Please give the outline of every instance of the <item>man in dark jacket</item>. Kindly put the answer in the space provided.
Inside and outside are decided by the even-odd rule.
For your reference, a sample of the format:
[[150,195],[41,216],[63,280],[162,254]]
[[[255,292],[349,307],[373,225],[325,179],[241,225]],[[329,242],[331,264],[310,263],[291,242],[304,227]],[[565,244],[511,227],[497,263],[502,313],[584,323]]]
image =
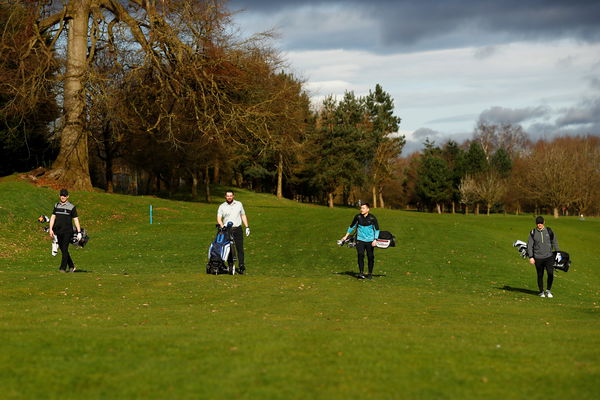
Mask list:
[[[559,251],[558,243],[555,235],[551,229],[544,226],[544,218],[539,215],[536,219],[536,227],[530,233],[527,245],[527,252],[530,263],[535,265],[537,273],[537,280],[539,291],[539,297],[545,297],[552,298],[551,288],[553,282],[554,262],[553,249]],[[547,273],[547,291],[543,290],[543,279],[544,269]]]
[[77,239],[81,241],[81,230],[76,207],[68,201],[69,195],[67,189],[61,189],[59,195],[60,201],[55,204],[49,225],[49,233],[52,238],[56,235],[62,256],[59,272],[74,272],[76,268],[70,256],[68,249],[71,240],[73,236],[73,223],[75,224],[77,235]]
[[345,241],[355,230],[357,238],[356,246],[359,270],[358,279],[365,279],[364,270],[364,256],[366,251],[368,262],[368,272],[367,279],[372,279],[372,275],[374,267],[374,248],[376,245],[376,240],[379,236],[379,227],[377,219],[373,214],[370,214],[370,208],[369,203],[363,203],[360,207],[360,213],[355,216],[347,231],[346,235],[342,237],[341,241]]

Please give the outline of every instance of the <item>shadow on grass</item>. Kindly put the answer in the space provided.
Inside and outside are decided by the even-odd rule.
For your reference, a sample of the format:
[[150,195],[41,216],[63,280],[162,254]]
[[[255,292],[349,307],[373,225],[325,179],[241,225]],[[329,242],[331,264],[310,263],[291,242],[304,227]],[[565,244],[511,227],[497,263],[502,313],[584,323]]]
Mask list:
[[[357,279],[359,275],[358,272],[350,271],[346,271],[342,272],[336,272],[333,274],[339,275],[343,275],[350,276]],[[378,277],[384,277],[387,275],[381,274],[372,274],[372,276],[373,278]]]
[[518,292],[533,295],[538,295],[538,291],[522,288],[516,288],[506,285],[503,287],[499,287],[496,289],[513,292]]
[[75,273],[89,273],[94,272],[90,270],[76,269],[76,270],[72,272]]

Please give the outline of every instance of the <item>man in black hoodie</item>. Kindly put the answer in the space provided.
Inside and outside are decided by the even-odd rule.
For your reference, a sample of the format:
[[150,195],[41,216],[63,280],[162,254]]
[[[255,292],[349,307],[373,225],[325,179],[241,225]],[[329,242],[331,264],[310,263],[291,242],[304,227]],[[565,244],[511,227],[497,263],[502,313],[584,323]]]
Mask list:
[[[555,235],[551,229],[544,226],[544,218],[539,215],[536,219],[536,227],[530,233],[527,245],[527,252],[530,263],[535,265],[537,273],[537,279],[538,287],[540,291],[539,296],[544,297],[552,298],[551,288],[553,282],[554,262],[553,249],[559,251],[558,243]],[[547,291],[543,290],[543,279],[544,269],[547,273]]]

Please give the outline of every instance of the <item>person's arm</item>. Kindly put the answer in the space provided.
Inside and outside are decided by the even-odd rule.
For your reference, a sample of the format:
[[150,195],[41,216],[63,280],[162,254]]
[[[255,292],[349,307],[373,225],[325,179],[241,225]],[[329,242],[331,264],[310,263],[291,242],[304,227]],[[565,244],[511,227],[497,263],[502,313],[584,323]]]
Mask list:
[[533,256],[533,252],[534,238],[535,232],[534,230],[533,234],[530,234],[528,239],[527,246],[527,252],[529,259],[530,264],[535,264],[535,260]]
[[55,222],[55,218],[56,218],[55,214],[52,214],[50,219],[49,226],[49,234],[52,239],[54,236],[53,227]]
[[217,212],[217,222],[222,229],[224,226],[222,218],[221,207],[220,205]]
[[377,244],[376,239],[378,239],[379,235],[379,227],[377,219],[375,216],[371,216],[373,217],[373,222],[374,236],[375,240],[373,240],[372,245],[372,246],[376,246]]
[[249,228],[249,225],[247,217],[245,214],[242,214],[241,217],[243,224],[247,227],[245,228]]
[[72,219],[74,220],[73,221],[76,227],[77,233],[79,233],[81,232],[81,228],[80,224],[79,219],[80,218],[76,217]]
[[354,231],[358,224],[358,216],[355,216],[352,222],[347,230],[347,233],[343,236],[341,240],[346,240],[350,234]]
[[555,251],[560,251],[559,248],[556,234],[553,231],[553,237],[551,243],[554,250]]

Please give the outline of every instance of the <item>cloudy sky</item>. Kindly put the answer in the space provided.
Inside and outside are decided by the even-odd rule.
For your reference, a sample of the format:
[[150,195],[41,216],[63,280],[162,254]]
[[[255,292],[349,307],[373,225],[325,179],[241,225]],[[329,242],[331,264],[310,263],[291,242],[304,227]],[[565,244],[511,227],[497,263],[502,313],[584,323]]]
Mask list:
[[243,10],[233,18],[244,35],[274,29],[279,34],[275,44],[282,52],[294,73],[304,79],[315,104],[328,94],[341,95],[347,90],[363,96],[378,83],[395,99],[396,114],[403,119],[399,131],[407,136],[406,154],[419,148],[426,137],[440,144],[451,138],[460,142],[471,137],[477,121],[483,119],[489,122],[521,124],[533,138],[565,134],[590,133],[600,135],[600,1],[558,0],[423,0],[416,1],[389,0],[233,0],[228,4],[232,10]]

